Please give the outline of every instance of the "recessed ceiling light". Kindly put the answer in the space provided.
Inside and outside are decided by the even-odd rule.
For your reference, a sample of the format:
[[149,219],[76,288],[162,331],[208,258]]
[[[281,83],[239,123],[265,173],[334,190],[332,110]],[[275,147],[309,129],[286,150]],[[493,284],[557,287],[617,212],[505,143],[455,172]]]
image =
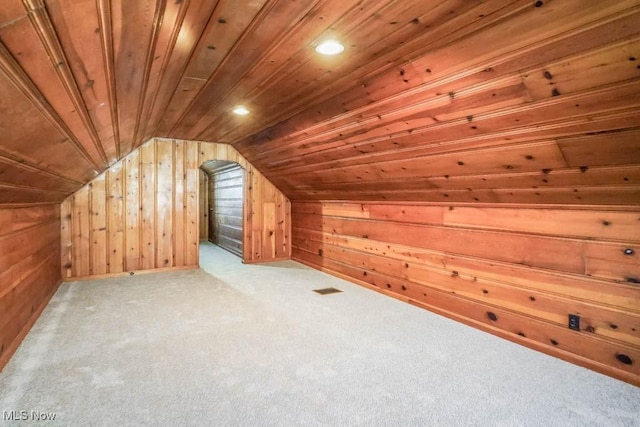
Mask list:
[[235,106],[232,111],[236,114],[239,115],[247,115],[249,114],[249,110],[245,107],[241,105],[237,105],[239,106]]
[[336,40],[326,40],[317,46],[315,50],[319,53],[325,55],[335,55],[340,53],[344,51],[344,46]]

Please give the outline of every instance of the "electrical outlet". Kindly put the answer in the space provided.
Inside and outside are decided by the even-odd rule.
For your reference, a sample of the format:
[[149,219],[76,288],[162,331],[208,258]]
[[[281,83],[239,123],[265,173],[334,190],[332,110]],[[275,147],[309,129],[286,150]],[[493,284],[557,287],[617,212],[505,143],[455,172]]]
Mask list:
[[579,331],[580,329],[580,315],[570,314],[568,316],[568,327],[573,330]]

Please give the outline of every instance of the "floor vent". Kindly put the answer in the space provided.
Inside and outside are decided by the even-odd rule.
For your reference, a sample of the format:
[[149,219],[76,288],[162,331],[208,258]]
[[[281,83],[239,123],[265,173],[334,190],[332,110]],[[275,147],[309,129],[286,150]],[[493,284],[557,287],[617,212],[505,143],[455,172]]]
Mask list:
[[319,294],[324,295],[343,292],[341,290],[331,287],[332,288],[327,288],[312,290],[315,292]]

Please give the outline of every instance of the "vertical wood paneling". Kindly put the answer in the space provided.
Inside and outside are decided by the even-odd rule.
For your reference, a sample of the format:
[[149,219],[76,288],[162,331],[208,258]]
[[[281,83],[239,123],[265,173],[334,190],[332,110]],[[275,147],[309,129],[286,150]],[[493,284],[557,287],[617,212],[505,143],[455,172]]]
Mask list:
[[146,270],[155,268],[156,218],[157,210],[155,199],[157,194],[156,189],[156,158],[155,154],[156,144],[152,143],[143,145],[140,149],[141,169],[141,179],[140,204],[142,233],[141,234],[141,269]]
[[206,172],[201,170],[200,173],[199,180],[200,188],[199,192],[200,196],[200,232],[199,236],[200,240],[206,240],[209,235],[209,205],[208,201],[209,183],[209,177]]
[[263,182],[260,178],[258,171],[254,169],[252,176],[251,193],[252,222],[251,226],[252,232],[252,242],[251,259],[256,260],[261,258],[263,232],[262,234],[264,217],[264,204],[260,202],[264,191]]
[[[185,223],[185,234],[186,242],[185,263],[188,265],[198,265],[199,232],[198,227],[199,219],[198,215],[199,211],[199,186],[198,182],[200,161],[199,160],[199,145],[196,143],[186,143],[186,153],[185,157],[186,161],[185,168],[186,180],[185,184],[186,194]],[[174,142],[160,142],[164,144],[171,144]]]
[[123,160],[126,195],[125,202],[125,237],[126,245],[125,262],[124,271],[132,271],[141,269],[140,250],[140,218],[141,214],[140,197],[140,151],[136,150],[129,155]]
[[[57,205],[46,205],[28,208],[0,209],[0,371],[4,367],[42,311],[57,288],[62,278],[60,267],[61,247],[61,208]],[[68,239],[68,221],[63,229]]]
[[293,249],[292,241],[293,237],[293,224],[292,207],[292,203],[287,199],[285,199],[285,212],[283,230],[284,228],[285,232],[283,243],[284,247],[283,248],[284,252],[290,256],[292,255]]
[[89,197],[90,227],[90,240],[91,248],[90,275],[100,275],[107,273],[107,266],[108,262],[107,253],[106,208],[106,188],[108,174],[105,174],[93,181]]
[[262,254],[275,254],[276,252],[275,240],[276,228],[276,189],[271,183],[265,182],[263,203],[264,209],[263,216],[264,214],[263,229],[263,243]]
[[[268,261],[278,259],[286,259],[290,257],[290,204],[287,198],[240,154],[231,146],[226,144],[200,143],[200,164],[210,160],[221,160],[237,162],[245,171],[245,175],[243,243],[243,261],[248,263]],[[278,200],[283,201],[278,209]]]
[[290,254],[290,205],[288,199],[231,147],[225,144],[203,143],[187,141],[152,139],[65,200],[62,205],[64,220],[61,226],[63,251],[60,256],[63,274],[66,279],[145,270],[194,267],[198,265],[198,252],[202,220],[200,165],[207,160],[235,161],[244,168],[245,178],[243,219],[242,252],[244,262],[257,262],[288,258]]
[[263,213],[264,217],[262,233],[263,235],[263,241],[262,254],[273,254],[276,252],[275,243],[275,202],[267,202],[265,201],[263,205],[264,207],[264,211]]
[[173,227],[173,250],[174,266],[179,266],[186,265],[185,260],[186,241],[185,228],[186,215],[185,210],[185,198],[186,194],[185,187],[185,169],[186,165],[185,160],[185,154],[186,144],[180,141],[176,141],[174,152],[174,182],[173,207],[174,216]]
[[73,242],[73,232],[72,228],[74,223],[73,219],[72,202],[73,198],[71,196],[60,204],[61,225],[61,239],[60,243],[61,257],[61,277],[63,278],[71,276],[71,267],[73,264],[73,251],[71,250]]
[[[637,231],[640,210],[633,212],[431,206],[406,203],[397,204],[346,202],[298,202],[293,205],[293,258],[306,264],[517,342],[636,384],[640,384],[640,287],[636,284],[640,274],[640,236]],[[568,330],[568,314],[581,315],[580,331]]]
[[245,169],[245,186],[246,190],[244,194],[243,230],[243,260],[253,259],[253,234],[252,223],[254,215],[253,204],[253,168],[249,168]]
[[174,195],[173,178],[173,144],[156,144],[157,157],[156,170],[156,201],[155,212],[157,213],[156,224],[156,256],[155,265],[165,267],[173,267],[173,226],[173,199]]
[[[276,190],[276,217],[276,225],[275,223],[276,230],[274,234],[274,238],[275,248],[276,251],[285,249],[284,245],[285,239],[287,234],[285,229],[287,208],[286,200],[283,194]],[[277,252],[276,255],[280,255]]]
[[72,246],[73,254],[73,262],[74,270],[78,276],[87,276],[91,274],[90,269],[91,252],[90,237],[90,217],[89,196],[92,185],[89,184],[76,192],[73,196],[73,219],[74,223],[72,228],[74,233]]
[[108,214],[108,256],[109,260],[108,265],[108,272],[122,272],[124,268],[124,256],[125,252],[124,241],[124,237],[125,221],[121,220],[126,217],[124,212],[123,171],[123,164],[121,161],[108,170],[109,184],[107,188],[108,200],[108,206],[107,210]]

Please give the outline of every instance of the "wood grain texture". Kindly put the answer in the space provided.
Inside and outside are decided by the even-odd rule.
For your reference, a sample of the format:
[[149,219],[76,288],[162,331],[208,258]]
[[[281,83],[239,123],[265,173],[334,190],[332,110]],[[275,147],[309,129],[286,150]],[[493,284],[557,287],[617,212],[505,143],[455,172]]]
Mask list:
[[[0,144],[0,185],[15,187],[23,177],[24,193],[15,188],[3,192],[0,204],[33,204],[60,201],[153,136],[230,143],[291,200],[376,200],[495,205],[634,206],[640,199],[637,177],[624,175],[627,169],[637,167],[639,108],[640,0],[601,1],[597,5],[578,0],[490,0],[482,2],[421,0],[307,1],[265,0],[239,1],[97,0],[6,0],[0,8],[0,123],[5,134]],[[321,57],[313,48],[326,37],[343,40],[346,52],[334,57]],[[1,175],[6,163],[17,160],[36,169],[29,171],[6,167],[6,182]],[[247,104],[252,114],[240,118],[229,111],[235,104]],[[56,178],[78,181],[75,187]],[[567,179],[550,179],[550,173]],[[509,37],[517,27],[519,37]]]
[[24,337],[35,322],[62,280],[59,267],[61,253],[60,242],[60,206],[54,205],[13,209],[0,208],[0,370],[4,367]]
[[[636,282],[640,275],[638,255],[640,236],[637,232],[640,212],[560,210],[431,206],[420,204],[390,204],[366,202],[293,202],[293,259],[355,281],[377,290],[546,352],[636,384],[640,383],[640,289]],[[577,314],[581,316],[580,332],[567,329],[568,314]],[[615,357],[620,354],[628,355],[634,362],[625,364]]]
[[281,192],[261,173],[230,145],[225,144],[199,143],[200,156],[199,165],[205,164],[209,160],[223,160],[237,163],[244,171],[244,196],[243,219],[242,258],[245,263],[252,263],[265,262],[290,258],[291,252],[291,236],[290,229],[291,223],[289,199]]
[[[404,200],[440,203],[483,203],[487,205],[518,203],[537,205],[637,205],[640,198],[632,178],[625,176],[616,180],[588,175],[592,167],[611,167],[610,171],[637,164],[638,139],[630,136],[637,131],[638,35],[630,21],[638,16],[637,4],[607,3],[606,10],[577,10],[578,3],[542,3],[539,8],[515,1],[494,14],[480,15],[485,23],[477,22],[459,30],[458,38],[427,42],[428,49],[412,52],[416,56],[357,78],[358,71],[351,73],[351,88],[334,81],[335,93],[327,89],[324,95],[298,110],[295,115],[271,125],[249,137],[241,136],[238,125],[227,135],[236,147],[291,199],[299,200]],[[548,183],[548,173],[564,173],[579,169],[581,173],[570,183]],[[517,26],[525,32],[519,41],[498,35],[502,28]],[[580,17],[570,23],[553,21],[568,10],[574,10]],[[537,177],[536,182],[514,181],[511,175],[521,172]],[[482,176],[462,188],[453,186],[470,176]],[[204,135],[220,137],[216,126]],[[432,31],[445,30],[446,24],[442,22]],[[474,24],[478,31],[464,35]]]
[[210,225],[209,214],[209,176],[203,169],[199,173],[199,182],[200,218],[199,222],[200,226],[199,240],[207,240],[209,237],[209,229]]
[[[290,217],[289,201],[229,145],[184,141],[152,139],[68,198],[62,204],[62,276],[66,279],[96,277],[131,272],[188,267],[197,268],[202,213],[200,203],[200,165],[211,160],[223,160],[243,167],[236,168],[251,174],[255,186],[247,185],[238,197],[240,201],[249,200],[250,204],[243,211],[242,206],[233,227],[245,225],[249,232],[243,234],[241,227],[235,229],[233,238],[242,242],[240,253],[247,262],[261,262],[277,259],[287,259],[290,255],[290,235],[288,221]],[[221,192],[227,191],[222,184],[218,187]]]
[[208,181],[209,186],[208,190],[207,205],[210,221],[210,226],[208,238],[211,242],[241,257],[243,253],[243,220],[245,185],[245,171],[236,163],[215,169],[210,173]]

